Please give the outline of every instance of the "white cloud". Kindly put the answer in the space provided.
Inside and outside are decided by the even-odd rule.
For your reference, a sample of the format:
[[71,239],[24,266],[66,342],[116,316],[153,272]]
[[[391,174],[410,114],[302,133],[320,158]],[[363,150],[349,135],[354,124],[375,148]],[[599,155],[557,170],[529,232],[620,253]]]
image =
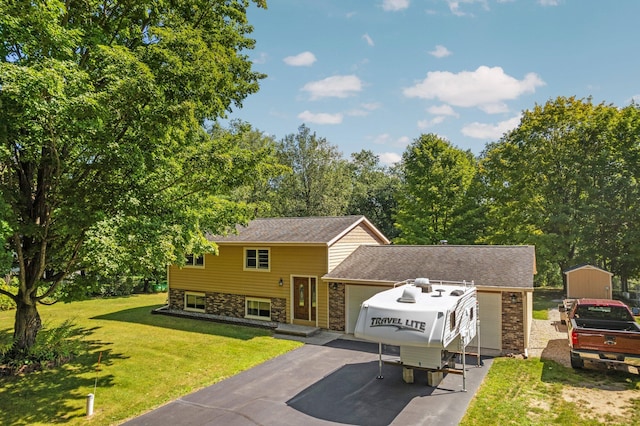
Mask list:
[[500,138],[507,132],[516,128],[520,124],[521,114],[508,120],[503,121],[496,124],[490,124],[475,122],[465,126],[461,130],[464,135],[469,137],[486,140],[495,140]]
[[349,111],[347,114],[351,116],[358,116],[362,117],[367,116],[373,111],[380,108],[382,104],[378,103],[362,103],[359,108]]
[[437,106],[433,106],[428,108],[427,111],[432,114],[437,115],[441,115],[459,117],[459,114],[455,112],[453,108],[449,105],[443,104],[444,105]]
[[311,95],[311,100],[315,100],[326,97],[330,97],[345,98],[353,95],[362,90],[362,82],[356,75],[347,75],[345,76],[335,76],[326,78],[322,80],[312,82],[305,84],[301,90],[309,92]]
[[373,102],[369,103],[365,103],[361,104],[362,108],[363,108],[370,111],[376,110],[382,107],[382,104],[379,102]]
[[383,133],[385,134],[379,134],[372,138],[373,139],[373,143],[378,144],[386,144],[390,142],[391,140],[391,136],[387,133]]
[[369,46],[373,46],[375,45],[373,40],[368,34],[364,34],[362,37],[367,43]]
[[383,153],[377,154],[380,162],[381,163],[385,165],[392,165],[401,161],[401,155],[393,152],[387,152]]
[[297,55],[285,57],[283,60],[287,65],[294,66],[311,66],[316,60],[315,56],[312,52],[306,51]]
[[446,47],[441,45],[437,45],[434,50],[429,52],[432,56],[439,58],[443,58],[444,57],[449,56],[452,54]]
[[324,113],[313,113],[307,110],[303,111],[305,112],[300,113],[297,117],[305,122],[317,124],[340,124],[343,120],[343,115],[339,113],[334,114]]
[[488,113],[504,111],[503,101],[516,99],[523,94],[535,92],[536,88],[545,84],[536,73],[528,73],[523,80],[519,80],[504,73],[502,67],[494,67],[480,66],[476,71],[464,71],[456,74],[446,71],[440,71],[428,72],[425,79],[411,87],[405,88],[402,93],[407,97],[415,97],[425,99],[437,99],[448,104],[461,107],[477,107]]
[[482,5],[485,10],[488,10],[489,8],[486,0],[447,0],[448,5],[450,10],[454,15],[459,16],[463,16],[468,15],[460,10],[460,4],[469,4],[478,3]]
[[446,118],[445,116],[437,116],[430,120],[419,120],[417,123],[418,128],[421,129],[426,129],[435,125],[442,123]]
[[640,94],[636,94],[638,95],[634,95],[626,102],[629,103],[633,102],[637,104],[640,104]]
[[407,136],[403,136],[396,139],[392,138],[391,134],[385,133],[371,137],[371,136],[366,139],[372,140],[374,144],[383,145],[387,145],[404,149],[411,143],[411,139]]
[[408,0],[383,0],[382,5],[383,10],[388,11],[397,11],[405,9],[409,7],[410,1]]
[[263,53],[260,53],[259,57],[252,60],[252,63],[257,64],[263,64],[267,62],[268,56],[266,53],[262,52]]
[[559,0],[538,0],[538,3],[543,6],[558,6],[560,2]]

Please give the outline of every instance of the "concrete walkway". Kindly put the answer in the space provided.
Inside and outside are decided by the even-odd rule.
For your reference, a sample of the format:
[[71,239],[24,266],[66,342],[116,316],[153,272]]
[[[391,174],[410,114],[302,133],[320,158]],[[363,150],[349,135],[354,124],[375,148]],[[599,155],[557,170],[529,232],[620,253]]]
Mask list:
[[[304,346],[209,387],[188,395],[130,421],[125,425],[172,425],[285,425],[306,426],[340,424],[380,426],[387,425],[457,425],[464,415],[469,403],[491,365],[491,359],[485,359],[483,367],[475,367],[476,357],[467,356],[466,393],[462,388],[462,375],[448,374],[437,388],[427,386],[427,374],[423,371],[415,371],[415,383],[407,384],[402,379],[402,368],[394,366],[383,365],[383,379],[378,379],[378,344],[340,338],[336,333],[321,332],[308,337]],[[385,347],[384,358],[397,357],[397,347]],[[301,339],[295,336],[283,336],[287,338]]]

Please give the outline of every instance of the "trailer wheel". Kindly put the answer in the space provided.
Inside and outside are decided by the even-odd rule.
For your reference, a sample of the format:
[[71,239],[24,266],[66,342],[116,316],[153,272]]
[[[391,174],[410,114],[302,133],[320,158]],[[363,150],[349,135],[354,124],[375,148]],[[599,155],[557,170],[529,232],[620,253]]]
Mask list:
[[580,356],[575,356],[572,354],[570,358],[571,367],[575,369],[582,369],[584,366],[584,360],[579,357]]

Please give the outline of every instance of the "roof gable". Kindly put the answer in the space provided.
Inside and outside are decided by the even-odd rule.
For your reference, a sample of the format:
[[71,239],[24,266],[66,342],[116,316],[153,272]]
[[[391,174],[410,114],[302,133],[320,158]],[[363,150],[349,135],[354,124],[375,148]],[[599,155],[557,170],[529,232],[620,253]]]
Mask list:
[[241,243],[246,244],[250,243],[291,244],[321,244],[330,246],[358,225],[362,224],[370,229],[383,243],[388,244],[389,240],[372,224],[364,216],[358,215],[350,216],[328,217],[267,218],[255,219],[246,226],[236,226],[236,233],[224,236],[209,236],[209,240],[218,243]]
[[535,250],[533,246],[486,246],[482,245],[468,246],[445,245],[425,246],[408,246],[386,245],[384,246],[361,246],[339,265],[322,278],[330,281],[395,282],[422,277],[435,280],[472,281],[478,286],[515,287],[532,288],[535,269]]
[[601,268],[588,264],[581,264],[566,269],[562,272],[566,275],[579,270],[586,269],[595,270],[611,275],[609,276],[613,276],[614,274]]

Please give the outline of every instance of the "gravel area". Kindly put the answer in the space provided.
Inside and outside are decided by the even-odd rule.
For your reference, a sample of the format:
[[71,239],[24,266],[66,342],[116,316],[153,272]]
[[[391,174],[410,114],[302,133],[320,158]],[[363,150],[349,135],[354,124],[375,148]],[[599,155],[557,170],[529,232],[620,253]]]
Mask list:
[[549,319],[545,320],[539,320],[533,319],[529,352],[529,357],[538,357],[555,361],[570,368],[569,350],[566,325],[561,324],[560,319],[560,314],[557,308],[549,309]]

